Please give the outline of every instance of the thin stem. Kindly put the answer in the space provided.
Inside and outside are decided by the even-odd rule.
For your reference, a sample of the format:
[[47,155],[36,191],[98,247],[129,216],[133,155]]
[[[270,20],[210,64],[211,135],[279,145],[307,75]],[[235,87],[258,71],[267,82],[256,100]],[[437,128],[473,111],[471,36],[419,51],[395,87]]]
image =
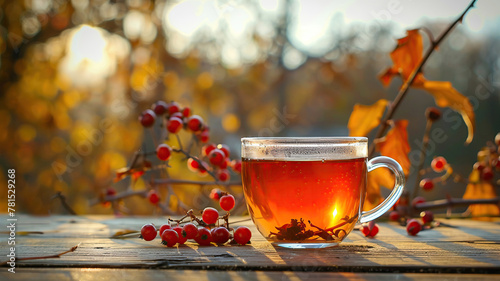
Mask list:
[[[388,123],[387,121],[391,119],[408,91],[410,86],[414,81],[417,75],[421,72],[424,65],[427,61],[430,56],[443,40],[458,23],[462,21],[465,15],[473,6],[476,1],[477,0],[473,0],[467,7],[464,11],[435,41],[431,41],[431,45],[428,49],[417,67],[410,76],[404,83],[401,87],[394,101],[392,102],[386,115],[382,121],[374,139],[375,140],[381,138],[385,133],[388,127]],[[375,147],[372,142],[369,153],[369,157],[373,156],[375,151]]]
[[423,174],[423,168],[426,156],[428,144],[429,142],[429,136],[430,132],[433,122],[429,117],[427,120],[424,136],[423,137],[419,163],[417,168],[417,172],[416,179],[414,187],[411,198],[415,198],[418,194],[420,181]]
[[65,209],[72,215],[77,215],[75,211],[71,208],[69,204],[67,203],[66,198],[59,190],[52,198],[53,199],[59,199],[59,200],[64,208]]

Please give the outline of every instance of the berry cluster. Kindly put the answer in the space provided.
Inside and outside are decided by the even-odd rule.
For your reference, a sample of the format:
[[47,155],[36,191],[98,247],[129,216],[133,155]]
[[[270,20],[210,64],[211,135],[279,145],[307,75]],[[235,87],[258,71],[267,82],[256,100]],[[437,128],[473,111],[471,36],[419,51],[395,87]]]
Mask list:
[[[418,219],[410,218],[412,219],[407,219],[400,216],[399,212],[395,211],[392,211],[389,216],[390,220],[398,222],[405,226],[408,234],[415,237],[418,233],[422,230],[431,228],[440,224],[434,221],[434,214],[430,211],[424,211],[420,213],[421,223]],[[421,202],[419,196],[419,201]]]
[[[482,181],[489,182],[493,180],[496,172],[500,171],[500,132],[495,136],[494,143],[489,142],[486,147],[485,147],[479,151],[477,157],[478,161],[473,166],[473,173],[474,177],[470,177],[471,182],[478,182]],[[446,158],[439,156],[433,159],[430,167],[434,172],[439,173],[445,172],[445,174],[441,176],[433,178],[425,178],[421,180],[419,184],[420,188],[426,191],[434,190],[433,189],[436,183],[444,182],[454,174],[452,167],[448,164]],[[454,178],[456,181],[460,180],[460,176],[455,174]]]
[[[159,233],[162,243],[168,247],[173,247],[177,245],[183,245],[188,239],[192,239],[201,246],[208,246],[214,243],[218,245],[226,244],[230,240],[229,244],[235,244],[246,245],[251,240],[251,232],[247,226],[241,226],[235,229],[229,227],[229,211],[232,210],[235,204],[235,200],[233,196],[223,191],[219,200],[219,204],[222,209],[228,212],[221,217],[217,209],[210,207],[205,208],[201,215],[201,219],[195,216],[192,210],[188,211],[184,217],[178,220],[169,219],[168,223],[164,224],[158,229],[152,224],[147,224],[142,227],[141,232],[141,237],[147,241],[153,241]],[[190,219],[190,222],[185,223],[184,219]],[[218,223],[221,220],[225,221],[222,225]],[[176,224],[176,226],[172,226],[171,222]]]
[[[214,179],[213,184],[227,185],[233,175],[238,179],[241,172],[241,160],[231,160],[231,151],[228,145],[211,143],[209,135],[210,128],[200,115],[193,115],[190,107],[184,107],[174,101],[169,103],[162,101],[157,101],[150,108],[143,111],[139,117],[139,121],[144,128],[149,128],[156,147],[154,151],[138,151],[131,162],[127,167],[117,170],[115,183],[129,176],[133,179],[133,182],[150,170],[157,169],[170,168],[174,154],[180,155],[182,161],[187,161],[187,168],[201,176],[209,175]],[[170,194],[168,190],[165,198],[161,197],[163,185],[158,185],[158,180],[151,180],[149,185],[143,193],[151,204],[166,212],[177,212],[169,209],[169,202],[168,197],[176,194]],[[111,187],[101,194],[100,201],[104,206],[116,208],[120,205],[111,203],[127,196],[126,192],[119,193]],[[192,134],[188,144],[182,144],[181,132]],[[183,213],[190,207],[178,204],[177,213]],[[211,185],[212,181],[203,181],[200,185]],[[232,206],[224,208],[231,210],[234,206],[234,196]],[[162,177],[168,177],[168,173],[162,173]],[[159,128],[162,134],[156,134]],[[226,199],[222,202],[231,202]],[[154,161],[151,157],[159,159]],[[177,181],[172,178],[172,182]],[[234,183],[238,184],[239,180]]]

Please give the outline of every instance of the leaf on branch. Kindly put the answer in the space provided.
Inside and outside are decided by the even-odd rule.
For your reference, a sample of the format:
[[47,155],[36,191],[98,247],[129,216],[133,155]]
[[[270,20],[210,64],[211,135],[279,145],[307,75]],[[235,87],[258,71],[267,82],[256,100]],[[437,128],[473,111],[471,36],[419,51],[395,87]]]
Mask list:
[[[423,54],[423,41],[418,29],[407,30],[407,36],[398,40],[396,48],[392,51],[390,55],[393,62],[393,66],[385,71],[379,78],[384,86],[388,86],[394,76],[400,75],[405,83],[417,69],[422,60]],[[474,112],[469,100],[455,89],[452,86],[450,82],[431,81],[427,81],[424,77],[422,73],[418,73],[411,85],[413,87],[424,89],[434,96],[437,105],[441,107],[449,107],[460,113],[468,129],[468,136],[465,143],[469,144],[472,141],[475,129],[475,121]]]
[[368,173],[367,179],[367,185],[366,196],[363,207],[365,211],[373,209],[375,207],[383,201],[380,191],[380,187],[384,187],[388,189],[392,189],[394,185],[394,176],[391,171],[386,168],[378,168]]
[[355,104],[347,125],[349,132],[349,136],[367,136],[369,132],[380,124],[380,120],[387,106],[388,101],[384,99],[381,99],[372,105],[365,105]]
[[376,142],[376,146],[382,155],[393,158],[395,160],[400,164],[406,176],[407,174],[408,176],[411,165],[408,155],[410,151],[410,146],[408,142],[408,136],[407,132],[408,120],[397,120],[391,129],[384,138],[381,139]]
[[[390,55],[393,62],[393,66],[384,72],[379,78],[384,86],[388,86],[394,76],[399,75],[404,79],[402,80],[406,82],[422,60],[423,46],[423,41],[418,29],[416,29],[407,31],[407,36],[402,38],[398,39],[396,48],[392,51]],[[413,83],[420,83],[423,79],[423,75],[419,73]]]
[[465,143],[469,144],[472,140],[474,135],[475,127],[475,116],[473,108],[468,98],[464,96],[454,88],[450,82],[444,81],[423,81],[424,82],[416,87],[424,89],[431,93],[435,99],[436,105],[443,107],[449,107],[460,113],[468,129],[468,136]]

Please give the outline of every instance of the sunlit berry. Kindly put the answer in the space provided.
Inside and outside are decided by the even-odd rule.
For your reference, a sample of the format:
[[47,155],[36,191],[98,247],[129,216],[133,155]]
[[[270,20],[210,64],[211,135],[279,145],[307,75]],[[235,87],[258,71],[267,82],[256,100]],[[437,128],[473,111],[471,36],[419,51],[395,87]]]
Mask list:
[[400,219],[400,215],[398,211],[391,211],[389,215],[390,220],[393,221],[399,221]]
[[189,158],[187,161],[188,169],[194,172],[197,172],[199,168],[200,165],[199,165],[198,161],[194,160],[193,158]]
[[198,232],[198,228],[192,223],[186,223],[182,228],[182,236],[187,238],[188,239],[194,239],[196,236]]
[[202,219],[205,223],[210,224],[215,224],[217,221],[219,217],[219,214],[217,210],[211,207],[207,207],[203,210],[202,215]]
[[183,235],[183,228],[178,226],[177,226],[173,228],[172,229],[177,232],[178,236],[178,244],[180,245],[184,244],[187,240],[188,238],[184,236]]
[[490,181],[494,176],[493,171],[490,167],[486,167],[482,170],[481,177],[484,181]]
[[367,237],[372,238],[376,236],[378,234],[379,230],[378,225],[373,221],[363,225],[361,230],[364,236]]
[[485,168],[485,163],[483,162],[477,162],[473,165],[473,169],[481,171]]
[[141,236],[144,240],[149,241],[153,240],[157,235],[157,231],[154,225],[150,224],[145,224],[141,229]]
[[230,237],[230,233],[227,228],[223,227],[217,227],[211,230],[212,241],[217,244],[222,244],[226,243],[229,239]]
[[191,115],[191,111],[189,107],[184,107],[181,112],[182,112],[183,116],[187,118],[188,117]]
[[171,149],[169,145],[165,144],[161,144],[157,147],[156,152],[157,156],[160,160],[165,161],[166,161],[170,158],[171,154]]
[[408,234],[412,236],[414,236],[418,234],[421,231],[422,227],[421,223],[415,219],[412,219],[407,222],[407,224],[406,229]]
[[202,154],[205,156],[209,155],[209,154],[212,150],[216,149],[217,146],[214,144],[207,144],[202,147]]
[[230,150],[229,146],[228,146],[225,144],[220,144],[216,146],[218,147],[217,148],[221,150],[224,154],[226,158],[230,156]]
[[183,122],[180,118],[176,117],[173,117],[168,120],[166,127],[169,132],[172,133],[176,134],[177,133],[181,130],[183,126]]
[[424,224],[428,224],[434,221],[434,216],[432,212],[430,211],[424,211],[420,213],[420,217],[421,217]]
[[424,198],[420,196],[416,197],[412,200],[412,206],[414,207],[418,204],[424,203],[426,202],[425,198]]
[[152,105],[152,109],[155,113],[157,116],[165,114],[168,110],[168,105],[166,102],[159,100],[161,101],[158,101]]
[[187,126],[191,131],[195,132],[200,131],[203,127],[203,120],[200,116],[196,115],[192,115],[192,116],[188,118],[187,122]]
[[215,166],[219,166],[225,159],[225,157],[224,152],[223,152],[219,149],[213,149],[208,155],[209,160],[211,164]]
[[420,180],[420,187],[425,190],[428,191],[432,190],[434,188],[434,184],[432,180],[432,179],[427,178]]
[[447,162],[445,158],[441,156],[437,156],[439,157],[435,157],[432,161],[431,164],[432,169],[436,172],[442,172],[445,168],[447,164]]
[[222,209],[229,212],[229,211],[233,209],[235,205],[235,199],[233,195],[229,194],[222,196],[219,201],[219,204]]
[[166,224],[164,224],[160,227],[159,232],[160,236],[166,229],[171,229],[171,225],[168,223]]
[[235,172],[240,173],[241,173],[241,171],[242,165],[241,160],[234,160],[232,164],[232,168]]
[[248,227],[244,226],[241,226],[237,228],[234,233],[234,241],[241,245],[246,245],[250,240],[252,235],[250,230]]
[[199,135],[199,138],[202,143],[206,143],[208,142],[210,138],[209,134],[209,130],[205,130],[207,129],[203,130]]
[[209,246],[212,241],[212,236],[210,230],[206,229],[207,228],[200,227],[199,229],[198,227],[198,232],[194,239],[200,246]]
[[173,100],[170,104],[169,102],[168,109],[169,115],[171,115],[175,113],[180,111],[180,107],[178,103],[174,101]]
[[165,229],[161,235],[162,240],[162,244],[166,245],[168,247],[174,247],[177,243],[179,241],[179,237],[177,232],[175,230],[171,229]]
[[149,127],[153,126],[154,123],[156,118],[156,115],[153,110],[149,109],[148,109],[144,111],[139,118],[140,121],[142,126],[145,127]]
[[222,169],[217,172],[217,177],[219,181],[224,182],[228,181],[230,178],[229,172],[225,169]]
[[159,195],[158,194],[155,190],[150,190],[148,194],[148,199],[151,204],[156,205],[159,203],[160,199]]
[[214,200],[219,201],[219,200],[222,195],[221,196],[222,192],[220,189],[216,188],[212,189],[210,194],[209,197]]

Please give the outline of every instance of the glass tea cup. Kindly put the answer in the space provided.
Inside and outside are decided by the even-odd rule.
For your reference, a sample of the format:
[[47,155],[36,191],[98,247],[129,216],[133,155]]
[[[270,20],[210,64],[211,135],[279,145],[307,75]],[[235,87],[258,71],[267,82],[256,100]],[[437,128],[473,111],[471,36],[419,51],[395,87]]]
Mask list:
[[[383,156],[376,157],[368,161],[368,149],[367,138],[361,137],[286,137],[282,138],[250,137],[241,139],[242,145],[242,182],[247,206],[252,219],[260,233],[269,241],[276,245],[289,248],[324,248],[338,245],[353,229],[357,222],[362,223],[376,219],[387,211],[397,202],[403,190],[405,179],[401,166],[393,159]],[[381,166],[390,169],[395,177],[395,184],[391,193],[380,205],[369,211],[362,212],[366,191],[367,173]]]

